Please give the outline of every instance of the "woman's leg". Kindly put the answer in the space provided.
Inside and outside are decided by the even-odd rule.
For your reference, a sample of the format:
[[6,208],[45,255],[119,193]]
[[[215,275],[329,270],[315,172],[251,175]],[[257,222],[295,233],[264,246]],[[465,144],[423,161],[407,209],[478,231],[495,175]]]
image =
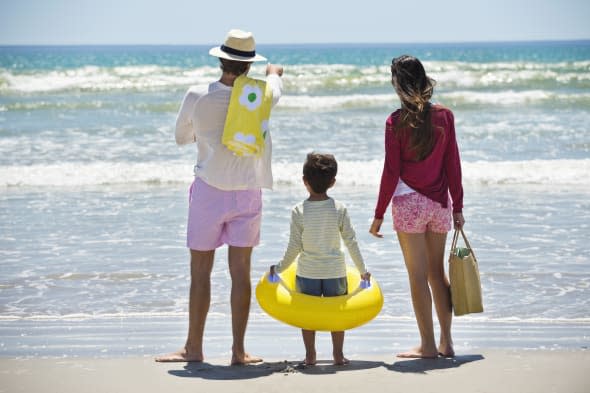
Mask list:
[[421,342],[420,346],[410,351],[404,353],[398,354],[399,357],[418,358],[433,358],[438,356],[438,350],[436,346],[434,338],[432,314],[432,299],[430,289],[428,283],[428,260],[426,235],[423,233],[407,233],[398,231],[397,233],[408,273],[413,306],[421,338]]
[[439,321],[441,332],[438,350],[441,355],[446,356],[454,356],[453,343],[451,335],[452,313],[452,309],[450,291],[450,285],[444,269],[445,253],[444,255],[447,234],[427,231],[426,237],[428,260],[428,281],[430,285],[437,315]]

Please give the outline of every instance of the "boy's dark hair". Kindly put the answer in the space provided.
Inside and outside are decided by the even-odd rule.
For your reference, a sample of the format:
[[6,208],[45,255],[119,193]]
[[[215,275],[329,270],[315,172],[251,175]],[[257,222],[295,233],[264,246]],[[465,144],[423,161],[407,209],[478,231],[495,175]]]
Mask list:
[[303,167],[303,175],[305,179],[315,193],[325,193],[331,185],[337,174],[337,163],[335,157],[331,154],[321,154],[312,152],[308,154]]
[[244,74],[248,69],[251,63],[252,62],[247,62],[237,61],[219,58],[220,62],[220,68],[225,72],[230,73],[237,76]]

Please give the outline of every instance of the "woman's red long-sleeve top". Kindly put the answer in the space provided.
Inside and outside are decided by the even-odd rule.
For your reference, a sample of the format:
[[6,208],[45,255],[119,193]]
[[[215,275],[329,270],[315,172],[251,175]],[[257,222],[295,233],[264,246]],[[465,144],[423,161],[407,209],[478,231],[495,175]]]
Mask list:
[[430,110],[435,142],[431,153],[421,161],[416,161],[414,152],[410,148],[410,132],[403,132],[395,133],[394,129],[402,110],[398,110],[390,115],[386,122],[385,133],[385,159],[378,200],[374,217],[378,219],[382,219],[396,188],[400,177],[409,187],[432,200],[440,203],[443,207],[447,208],[449,191],[451,196],[453,205],[453,213],[462,212],[463,204],[463,191],[461,177],[461,167],[458,147],[456,139],[453,113],[448,109],[434,104]]

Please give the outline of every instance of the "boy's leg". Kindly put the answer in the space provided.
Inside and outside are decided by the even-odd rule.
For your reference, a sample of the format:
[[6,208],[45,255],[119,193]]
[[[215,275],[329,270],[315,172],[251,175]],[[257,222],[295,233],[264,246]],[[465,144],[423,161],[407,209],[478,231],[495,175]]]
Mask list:
[[306,353],[305,359],[304,361],[305,365],[316,365],[316,359],[315,338],[316,332],[312,330],[308,330],[302,329],[302,335],[305,347]]
[[337,331],[331,332],[333,347],[333,359],[335,365],[344,365],[349,363],[348,359],[344,357],[343,351],[343,347],[345,332],[343,331]]
[[[348,293],[347,277],[340,277],[342,278],[325,279],[321,280],[322,284],[322,294],[327,297],[340,296]],[[343,347],[345,332],[343,331],[335,331],[331,332],[333,348],[333,360],[335,365],[344,365],[349,363],[348,359],[344,357],[343,351]]]
[[[296,276],[296,284],[297,292],[313,296],[321,296],[322,285],[321,284],[322,280],[318,279],[312,279]],[[316,357],[315,341],[316,331],[310,330],[302,329],[302,336],[306,352],[304,363],[307,365],[315,365],[317,360]]]

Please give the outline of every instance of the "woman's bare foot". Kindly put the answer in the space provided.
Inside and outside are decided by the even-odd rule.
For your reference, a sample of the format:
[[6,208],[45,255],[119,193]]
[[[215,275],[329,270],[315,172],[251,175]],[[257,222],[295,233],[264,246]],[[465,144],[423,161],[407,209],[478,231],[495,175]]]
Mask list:
[[202,353],[194,353],[188,352],[186,348],[176,352],[156,357],[155,360],[157,362],[202,362],[204,358],[203,357]]
[[343,356],[339,357],[334,357],[333,365],[341,366],[349,364],[350,362],[348,359]]
[[264,359],[258,357],[252,356],[246,353],[242,356],[235,354],[232,355],[231,366],[237,365],[244,365],[262,362],[263,360]]
[[445,345],[441,344],[438,349],[439,355],[443,357],[454,357],[455,355],[455,353],[452,345]]
[[404,358],[416,358],[433,359],[438,357],[438,352],[436,349],[431,351],[423,351],[421,347],[417,347],[409,351],[397,354],[397,357]]

